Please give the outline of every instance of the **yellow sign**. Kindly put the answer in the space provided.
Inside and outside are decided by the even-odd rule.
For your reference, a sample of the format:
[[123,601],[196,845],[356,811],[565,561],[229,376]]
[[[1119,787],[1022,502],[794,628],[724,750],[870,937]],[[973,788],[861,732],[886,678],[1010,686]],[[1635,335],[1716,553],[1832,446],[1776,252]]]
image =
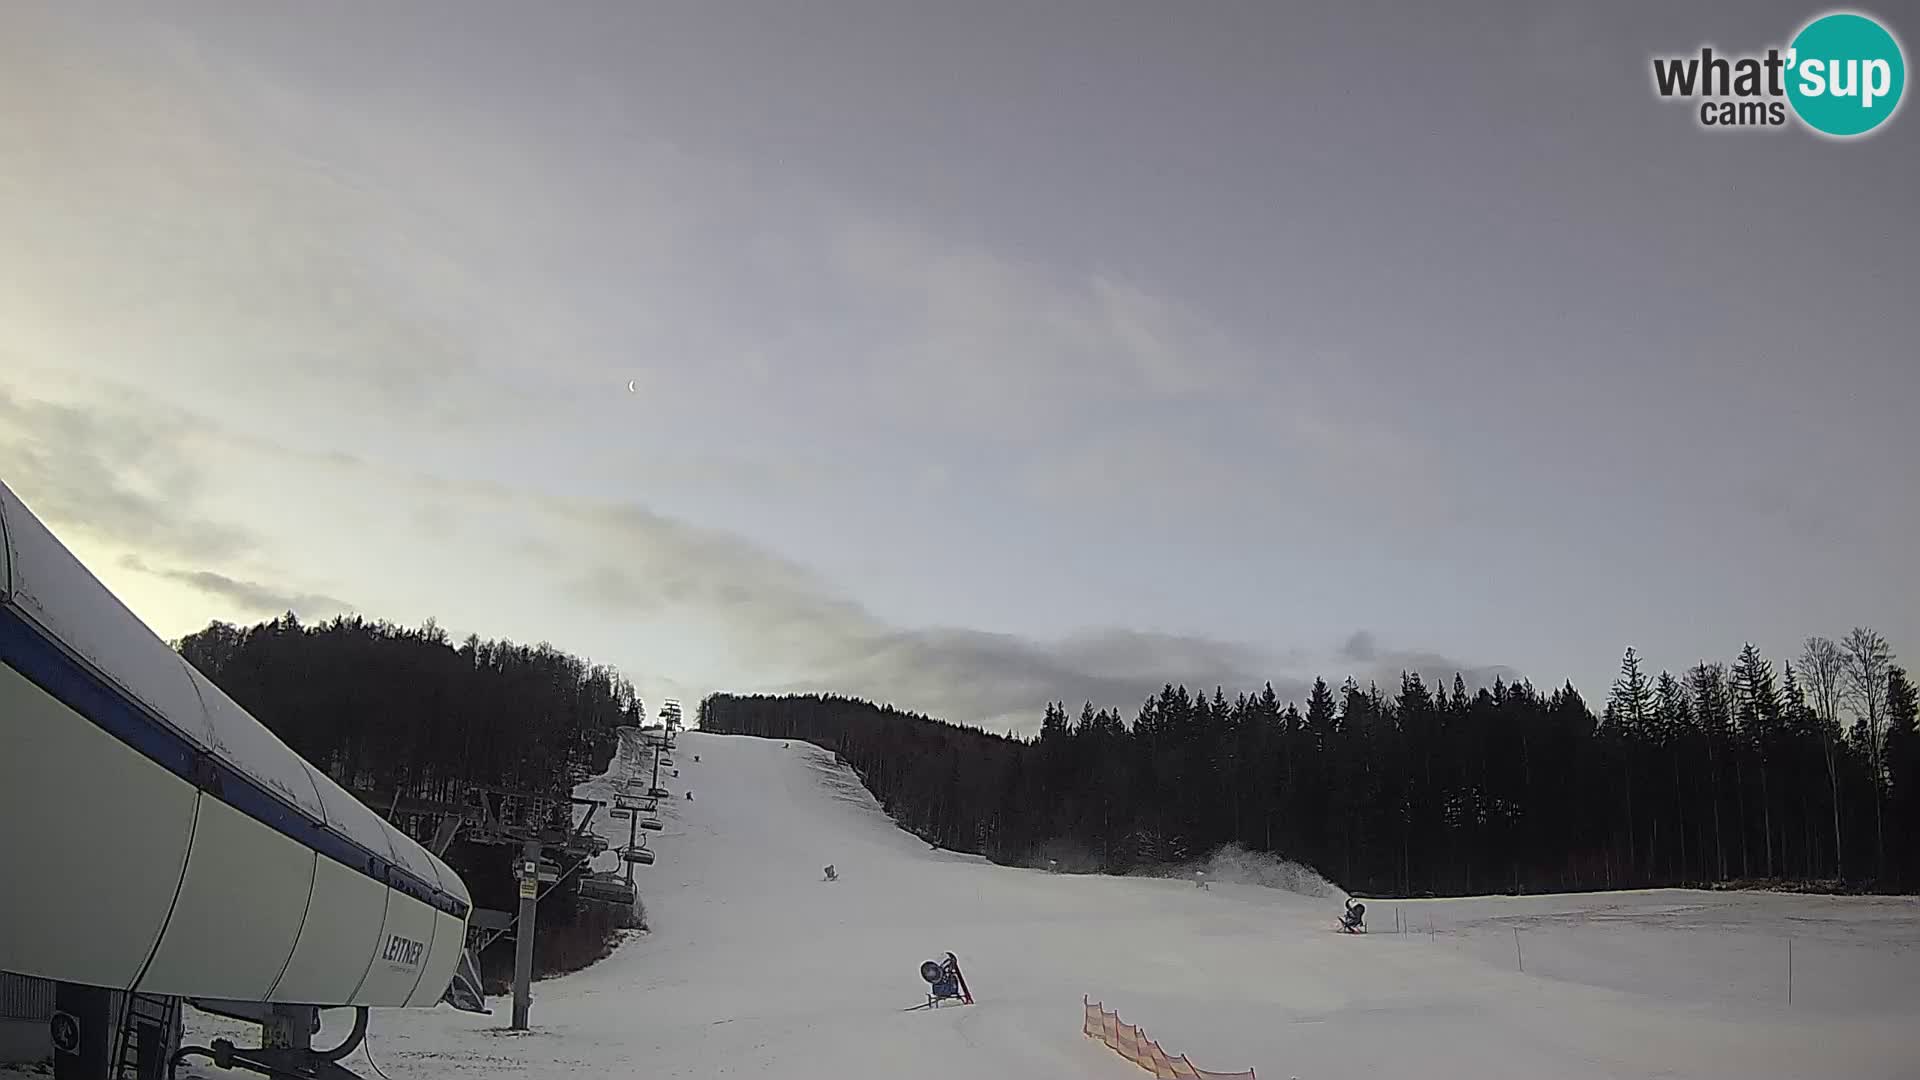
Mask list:
[[519,896],[524,899],[536,899],[538,894],[537,888],[538,884],[537,880],[529,878],[520,880]]

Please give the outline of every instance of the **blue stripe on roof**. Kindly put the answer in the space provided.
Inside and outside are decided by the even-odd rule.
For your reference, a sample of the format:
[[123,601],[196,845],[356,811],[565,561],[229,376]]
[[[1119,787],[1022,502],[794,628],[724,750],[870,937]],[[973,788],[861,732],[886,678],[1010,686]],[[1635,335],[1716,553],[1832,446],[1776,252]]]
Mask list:
[[0,660],[82,717],[182,779],[248,817],[353,870],[457,918],[466,919],[470,905],[385,856],[311,818],[230,763],[200,750],[184,735],[85,666],[9,608],[0,605]]

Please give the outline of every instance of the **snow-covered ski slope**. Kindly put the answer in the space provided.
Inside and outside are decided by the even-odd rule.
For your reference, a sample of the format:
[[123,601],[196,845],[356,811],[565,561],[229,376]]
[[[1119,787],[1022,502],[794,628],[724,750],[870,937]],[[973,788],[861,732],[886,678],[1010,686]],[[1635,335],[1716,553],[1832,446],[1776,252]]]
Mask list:
[[[1222,882],[1202,891],[1186,881],[1049,875],[937,850],[892,826],[851,772],[805,743],[683,733],[654,866],[637,871],[653,930],[586,971],[535,985],[532,1034],[504,1035],[509,1002],[496,998],[493,1018],[450,1012],[376,1012],[371,1050],[391,1080],[498,1077],[580,1080],[673,1077],[1133,1079],[1147,1075],[1079,1032],[1086,993],[1206,1070],[1256,1069],[1263,1080],[1693,1077],[1920,1077],[1920,906],[1901,900],[1665,891],[1649,893],[1370,904],[1368,937],[1333,933],[1339,901]],[[977,1005],[902,1012],[925,998],[917,965],[951,950],[959,955]],[[1794,1004],[1786,1004],[1786,938],[1795,938]],[[627,840],[624,820],[603,827],[616,845]],[[1518,927],[1525,972],[1515,970],[1513,927]],[[1394,934],[1395,907],[1414,933]]]

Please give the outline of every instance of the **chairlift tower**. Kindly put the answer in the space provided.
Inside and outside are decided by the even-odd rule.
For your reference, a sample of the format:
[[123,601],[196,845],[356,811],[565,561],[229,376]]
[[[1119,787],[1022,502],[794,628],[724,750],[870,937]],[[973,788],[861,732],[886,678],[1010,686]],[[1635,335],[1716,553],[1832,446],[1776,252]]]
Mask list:
[[[537,928],[537,906],[545,885],[550,888],[607,849],[606,841],[589,828],[604,802],[567,793],[482,786],[470,790],[472,801],[466,808],[468,842],[486,846],[510,848],[518,900],[517,913],[487,912],[499,926],[487,940],[495,939],[511,927],[515,944],[512,1030],[527,1030],[529,1023],[534,942]],[[573,809],[584,806],[587,812],[577,824],[573,821]]]

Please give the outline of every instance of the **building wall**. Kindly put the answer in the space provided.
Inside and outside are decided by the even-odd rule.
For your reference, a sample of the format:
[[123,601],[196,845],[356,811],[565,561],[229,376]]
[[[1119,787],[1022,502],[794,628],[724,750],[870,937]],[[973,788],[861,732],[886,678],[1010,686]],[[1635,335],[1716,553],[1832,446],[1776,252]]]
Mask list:
[[54,985],[51,981],[0,971],[0,1063],[31,1063],[45,1060],[51,1056],[49,1022],[54,1006]]

